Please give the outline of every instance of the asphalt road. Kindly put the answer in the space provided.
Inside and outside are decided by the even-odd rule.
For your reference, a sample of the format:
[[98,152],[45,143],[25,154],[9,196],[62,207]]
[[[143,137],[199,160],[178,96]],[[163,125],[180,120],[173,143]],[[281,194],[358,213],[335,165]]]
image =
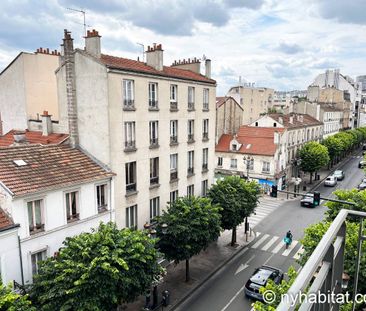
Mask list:
[[[223,268],[219,271],[180,306],[175,310],[188,311],[236,311],[251,310],[253,301],[244,296],[244,285],[256,268],[264,264],[279,268],[286,272],[291,265],[299,268],[295,261],[295,259],[301,251],[301,246],[298,240],[302,238],[304,229],[313,223],[317,223],[323,219],[326,208],[323,201],[320,206],[313,208],[300,207],[299,199],[286,201],[272,213],[261,221],[255,228],[257,235],[256,239],[247,247],[242,250]],[[346,176],[344,180],[339,182],[336,187],[325,187],[321,183],[316,190],[320,192],[322,197],[333,197],[332,192],[336,189],[348,189],[357,187],[357,186],[365,175],[363,170],[358,168],[358,163],[362,157],[352,157],[341,169],[345,172]],[[283,237],[288,230],[292,231],[294,241],[287,252],[283,243]]]

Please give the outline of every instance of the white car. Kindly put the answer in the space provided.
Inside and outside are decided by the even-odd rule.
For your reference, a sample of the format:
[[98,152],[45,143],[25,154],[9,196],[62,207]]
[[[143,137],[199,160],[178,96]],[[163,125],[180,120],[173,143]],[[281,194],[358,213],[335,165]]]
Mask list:
[[337,177],[336,177],[332,175],[331,175],[329,176],[328,176],[324,182],[324,186],[329,186],[331,187],[336,186],[337,182]]

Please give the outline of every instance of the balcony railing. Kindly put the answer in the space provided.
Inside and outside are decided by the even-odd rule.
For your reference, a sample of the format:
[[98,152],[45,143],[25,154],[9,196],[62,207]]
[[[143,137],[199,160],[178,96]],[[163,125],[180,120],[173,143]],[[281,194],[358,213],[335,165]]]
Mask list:
[[326,299],[320,304],[309,297],[316,295],[318,297],[322,294],[325,296],[331,293],[336,295],[342,292],[342,279],[344,259],[346,234],[346,220],[348,216],[360,218],[360,226],[358,240],[358,247],[355,262],[355,266],[354,283],[353,287],[354,295],[357,294],[358,276],[359,272],[362,241],[366,240],[366,238],[363,234],[363,221],[366,217],[366,213],[352,210],[342,209],[332,223],[327,231],[324,235],[296,278],[276,310],[281,311],[288,311],[297,310],[302,311],[309,310],[313,311],[318,310],[338,310],[342,302],[336,299]]
[[129,183],[131,184],[127,184],[126,187],[126,192],[135,192],[136,190],[136,183]]
[[209,103],[203,103],[203,109],[204,111],[208,111],[209,109]]
[[193,167],[189,167],[187,170],[187,174],[189,175],[193,175],[194,173],[194,168]]
[[205,141],[209,140],[208,133],[209,132],[204,132],[202,138],[203,141]]
[[98,208],[98,213],[100,213],[106,211],[107,211],[108,207],[108,205],[106,204],[102,204],[104,205],[99,205]]
[[171,145],[178,144],[178,137],[176,136],[170,136],[170,143]]
[[174,181],[178,179],[178,172],[176,171],[172,171],[170,174],[170,181]]
[[150,177],[150,185],[158,184],[159,182],[159,177],[157,176],[153,177]]
[[208,169],[208,164],[207,163],[203,163],[202,166],[202,171],[207,171]]
[[134,100],[132,99],[124,99],[123,104],[123,108],[126,110],[135,110]]
[[155,148],[159,146],[159,143],[158,138],[151,138],[150,141],[150,148]]
[[74,221],[79,220],[79,213],[75,213],[75,214],[68,215],[67,217],[67,221],[70,222]]
[[36,234],[36,233],[44,231],[44,224],[37,224],[34,226],[29,226],[30,235],[31,234]]
[[170,102],[170,111],[178,111],[178,103],[176,102],[172,102],[174,101]]
[[194,102],[188,102],[188,109],[189,111],[193,111],[194,109],[194,105],[195,107]]
[[194,134],[188,134],[188,140],[189,144],[190,142],[194,142]]
[[130,141],[125,141],[125,151],[132,151],[136,150],[136,147],[135,140],[128,140]]
[[149,109],[152,110],[158,110],[158,101],[156,100],[149,100]]

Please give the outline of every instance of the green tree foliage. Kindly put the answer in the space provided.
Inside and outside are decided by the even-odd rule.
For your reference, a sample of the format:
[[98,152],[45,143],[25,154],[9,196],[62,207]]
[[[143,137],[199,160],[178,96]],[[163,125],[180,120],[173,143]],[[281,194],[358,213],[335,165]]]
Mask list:
[[[179,262],[185,259],[186,263],[186,281],[190,280],[189,271],[189,259],[193,256],[200,253],[202,249],[204,249],[213,241],[217,240],[220,234],[220,207],[216,205],[211,205],[211,199],[192,196],[180,198],[173,202],[158,220],[157,233],[159,239],[157,245],[160,251],[165,254],[165,258]],[[163,231],[162,224],[166,224],[167,228],[166,232]]]
[[330,160],[327,147],[326,147],[315,141],[312,141],[307,143],[301,148],[299,152],[299,156],[301,160],[301,164],[300,164],[302,171],[310,173],[310,184],[312,180],[312,174],[317,171],[321,168],[325,166]]
[[160,272],[160,268],[157,262],[157,252],[154,241],[143,232],[128,229],[118,230],[115,224],[100,224],[98,229],[91,232],[68,238],[64,242],[64,246],[57,257],[49,258],[40,264],[39,273],[35,278],[34,285],[31,290],[31,297],[37,304],[37,310],[47,311],[62,310],[81,310],[85,311],[92,310],[111,310],[122,302],[132,302],[138,295],[143,294]]
[[344,145],[341,139],[337,138],[334,136],[330,136],[323,140],[322,144],[327,147],[331,163],[334,164],[334,163],[338,157],[340,157],[344,149]]
[[238,176],[229,176],[224,179],[219,181],[214,185],[211,188],[209,192],[209,196],[212,200],[214,204],[217,204],[222,207],[221,214],[221,225],[223,229],[232,230],[232,239],[231,243],[233,246],[236,242],[236,227],[244,221],[244,218],[250,216],[254,211],[257,205],[260,191],[259,186],[256,182],[248,182],[242,179]]
[[1,278],[0,279],[0,310],[3,311],[36,311],[36,309],[32,304],[28,297],[28,295],[20,295],[14,292],[9,284],[9,286],[2,285]]

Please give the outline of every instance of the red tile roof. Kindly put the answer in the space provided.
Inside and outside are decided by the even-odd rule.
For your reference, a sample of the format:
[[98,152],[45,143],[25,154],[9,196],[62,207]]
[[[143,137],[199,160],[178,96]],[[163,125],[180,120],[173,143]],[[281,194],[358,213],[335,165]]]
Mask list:
[[[50,135],[46,136],[42,136],[42,132],[36,131],[32,131],[26,130],[25,133],[26,139],[28,143],[33,144],[40,144],[44,145],[51,144],[59,144],[65,141],[69,136],[68,134],[63,134],[51,133]],[[0,136],[0,147],[2,147],[11,146],[14,142],[14,136],[13,138],[14,133],[19,132],[16,130],[12,130],[2,136]]]
[[[101,167],[81,151],[77,149],[73,149],[67,145],[26,145],[23,146],[0,148],[0,180],[15,196],[19,196],[49,190],[56,188],[61,188],[82,183],[95,181],[113,176],[114,174]],[[23,166],[19,166],[14,163],[14,160],[23,160],[27,164]]]
[[[322,125],[323,123],[314,118],[307,114],[269,114],[269,116],[278,122],[282,124],[283,124],[284,127],[289,128],[297,128],[301,127],[308,126]],[[290,121],[290,116],[294,117],[293,118],[293,122],[291,124]],[[283,122],[279,122],[279,118],[282,118]],[[301,115],[303,120],[301,122]],[[297,116],[299,116],[299,120],[298,118]]]
[[4,211],[0,208],[0,231],[4,230],[8,228],[10,228],[14,226],[14,224],[10,216]]
[[189,70],[172,67],[164,66],[162,71],[157,70],[143,62],[133,60],[109,55],[102,54],[100,59],[107,67],[125,70],[127,71],[143,73],[153,75],[164,76],[173,78],[177,78],[186,80],[203,82],[212,84],[216,84],[216,80],[206,78],[205,76],[194,72]]
[[286,130],[282,128],[258,127],[241,126],[238,133],[236,137],[232,135],[227,134],[223,134],[220,139],[215,149],[216,152],[235,152],[230,149],[230,144],[231,140],[235,138],[242,145],[239,151],[235,151],[242,154],[263,155],[271,156],[275,154],[277,146],[274,142],[274,133],[277,132],[282,133]]

